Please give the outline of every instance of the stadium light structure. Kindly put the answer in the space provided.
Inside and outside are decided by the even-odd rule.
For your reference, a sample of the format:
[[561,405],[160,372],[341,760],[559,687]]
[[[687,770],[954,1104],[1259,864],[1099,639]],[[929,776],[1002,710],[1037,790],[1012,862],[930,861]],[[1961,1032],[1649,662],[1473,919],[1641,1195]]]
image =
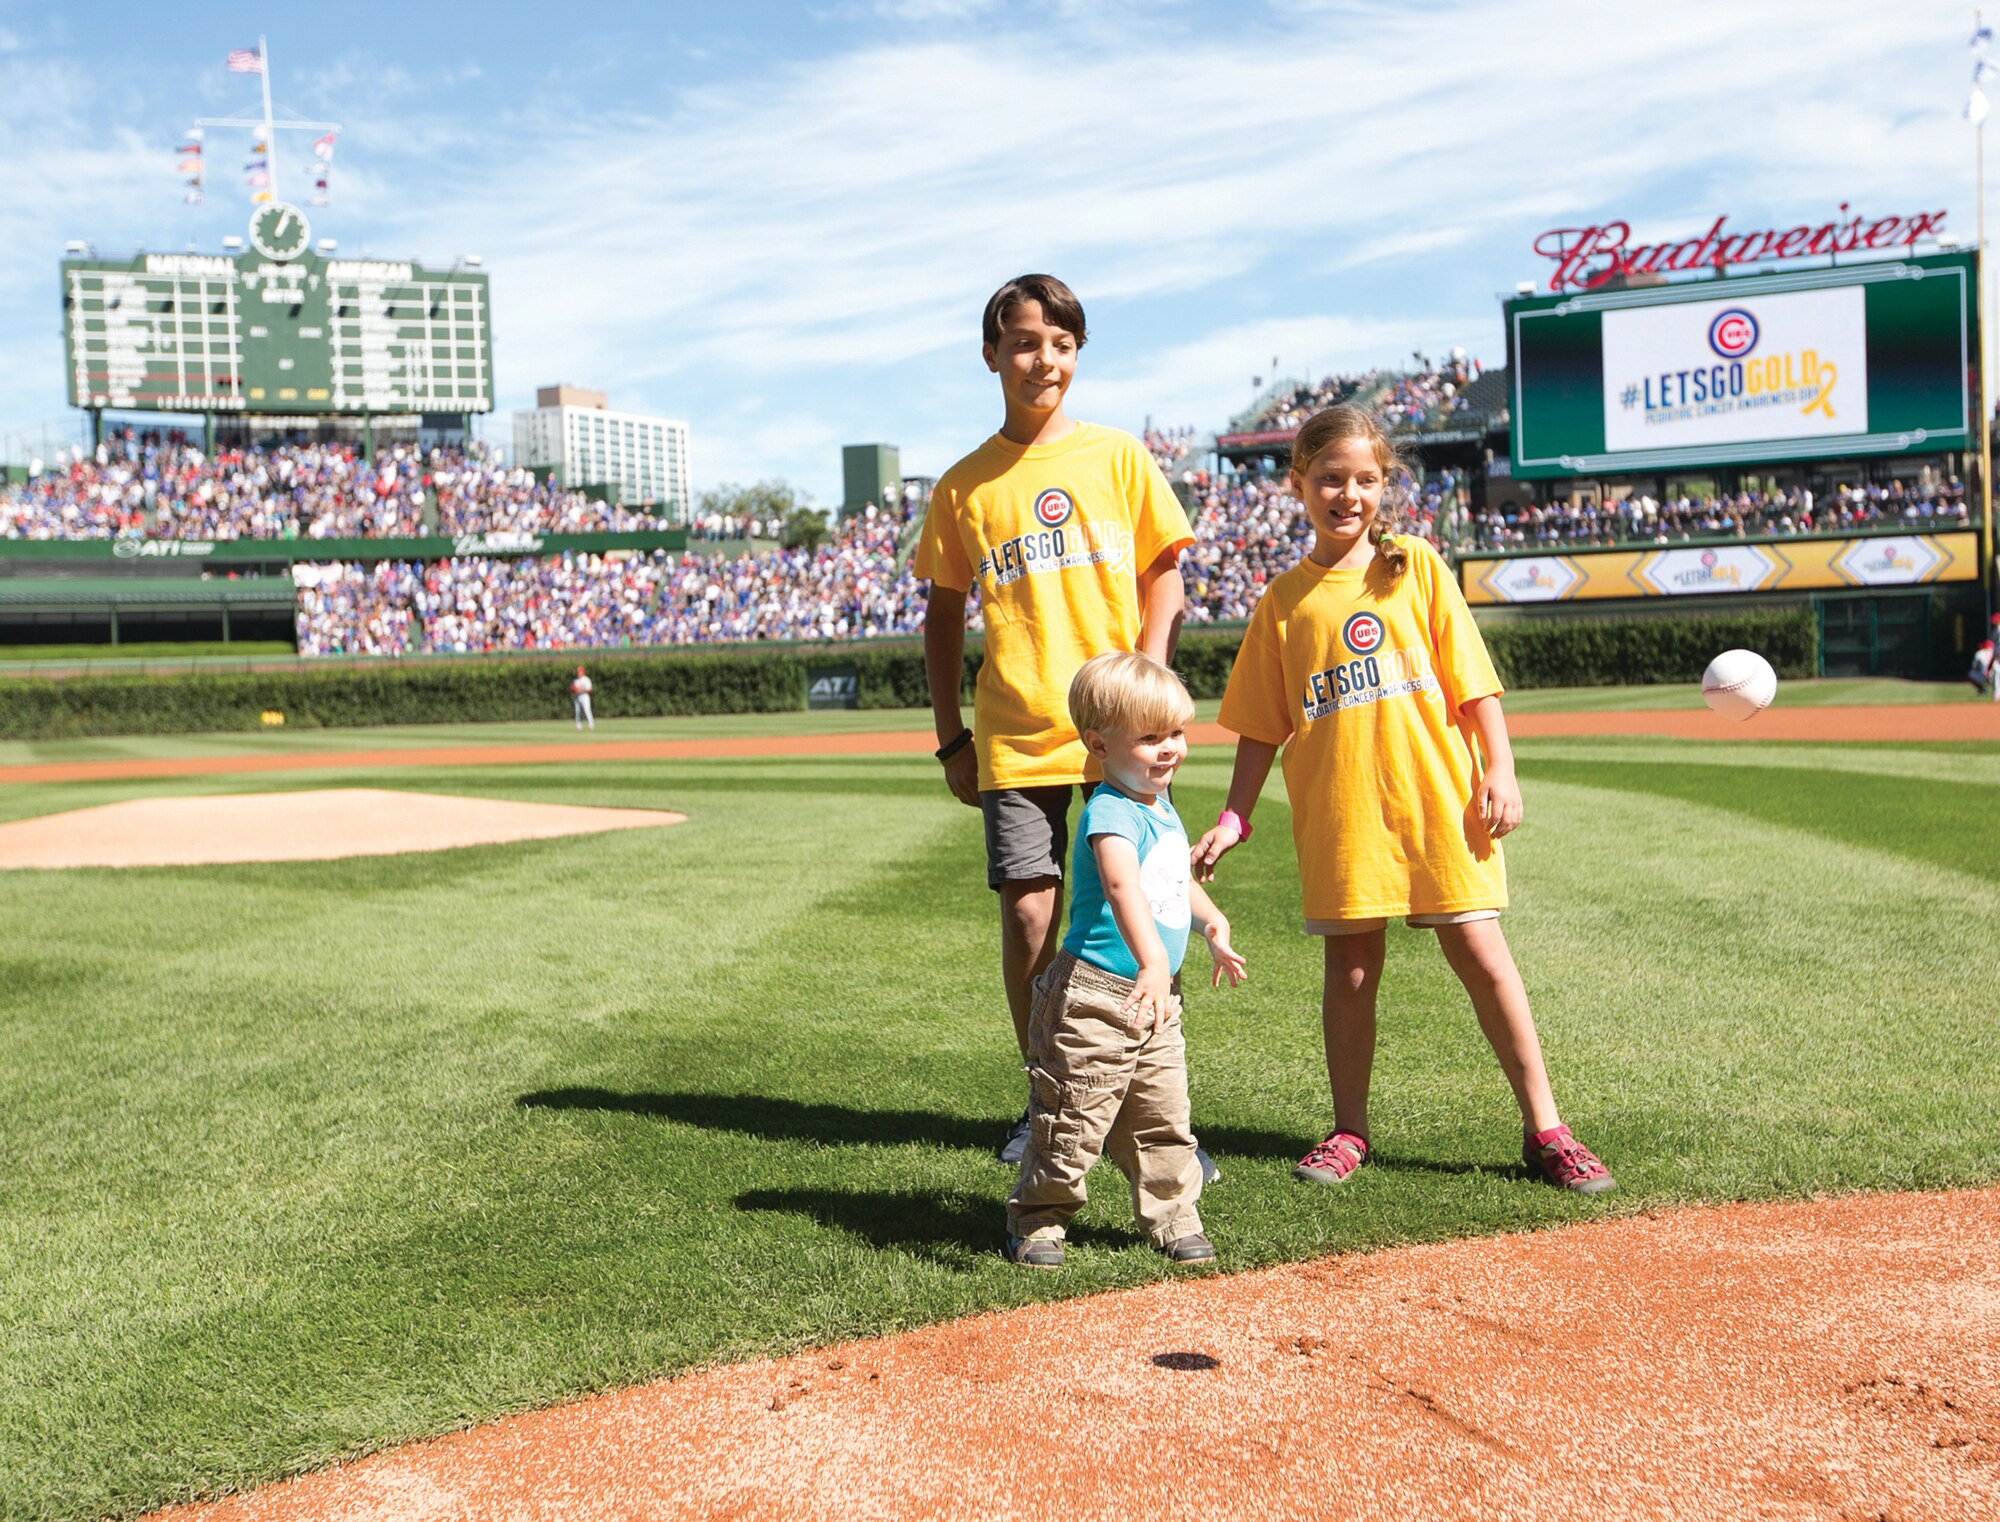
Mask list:
[[87,250],[87,245],[81,240],[69,240],[64,244],[65,254],[73,256],[83,256]]
[[1942,232],[1937,235],[1936,240],[1938,247],[1945,250],[1954,250],[1960,246],[1960,238],[1956,233],[1948,232]]
[[1517,282],[1515,289],[1518,296],[1530,296],[1534,294],[1537,288],[1535,280]]
[[322,238],[317,241],[317,251],[324,256],[329,256],[336,252],[338,247],[338,241],[333,238]]
[[479,268],[483,266],[483,257],[477,254],[465,254],[464,263],[471,268]]
[[244,246],[244,241],[242,237],[237,235],[228,235],[223,238],[222,243],[225,250],[232,252],[240,252]]

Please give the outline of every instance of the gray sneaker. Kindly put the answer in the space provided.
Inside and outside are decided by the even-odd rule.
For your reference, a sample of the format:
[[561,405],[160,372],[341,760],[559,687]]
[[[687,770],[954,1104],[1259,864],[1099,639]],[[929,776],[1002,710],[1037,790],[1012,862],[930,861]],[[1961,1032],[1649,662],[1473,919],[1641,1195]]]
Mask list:
[[1064,1243],[1058,1239],[1030,1239],[1009,1235],[1003,1253],[1011,1264],[1040,1269],[1060,1269],[1064,1263]]
[[1019,1118],[1009,1130],[996,1151],[996,1157],[1001,1163],[1016,1166],[1021,1163],[1027,1143],[1029,1128],[1029,1111],[1025,1107]]
[[1159,1245],[1159,1250],[1175,1265],[1189,1265],[1213,1262],[1218,1255],[1211,1241],[1204,1234],[1196,1232]]

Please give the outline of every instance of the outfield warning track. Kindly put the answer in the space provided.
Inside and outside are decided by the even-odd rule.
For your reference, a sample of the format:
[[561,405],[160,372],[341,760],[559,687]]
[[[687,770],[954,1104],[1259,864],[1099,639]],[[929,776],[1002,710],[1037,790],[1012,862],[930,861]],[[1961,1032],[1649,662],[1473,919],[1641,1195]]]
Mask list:
[[[937,742],[929,730],[820,734],[808,736],[759,736],[393,747],[365,750],[114,759],[0,766],[0,784],[66,782],[274,772],[494,766],[592,762],[929,754]],[[2000,741],[2000,704],[1956,703],[1773,709],[1746,723],[1733,723],[1705,711],[1643,711],[1517,714],[1507,719],[1515,737],[1657,736],[1664,738],[1722,741],[1896,743],[1919,741]],[[1189,741],[1196,746],[1234,745],[1235,734],[1212,722],[1190,725]]]

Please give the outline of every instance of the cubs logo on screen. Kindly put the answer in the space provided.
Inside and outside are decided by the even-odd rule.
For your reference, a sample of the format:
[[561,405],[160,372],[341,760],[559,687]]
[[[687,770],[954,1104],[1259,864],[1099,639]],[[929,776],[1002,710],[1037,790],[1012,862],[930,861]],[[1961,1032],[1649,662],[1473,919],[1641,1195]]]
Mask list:
[[1308,676],[1301,697],[1302,722],[1308,723],[1351,709],[1413,694],[1433,700],[1441,690],[1431,667],[1429,649],[1421,644],[1408,649],[1387,647],[1387,630],[1378,615],[1364,611],[1352,614],[1342,624],[1340,640],[1352,657]]
[[1755,348],[1760,336],[1760,328],[1753,314],[1744,308],[1729,308],[1717,314],[1710,325],[1708,339],[1710,346],[1717,355],[1726,360],[1741,359]]
[[1381,645],[1384,635],[1383,625],[1376,615],[1365,611],[1353,614],[1346,621],[1342,630],[1342,640],[1349,650],[1358,655],[1373,654]]
[[1033,511],[1036,518],[1044,527],[1051,528],[1059,527],[1068,520],[1075,510],[1075,504],[1068,492],[1060,488],[1052,488],[1042,491],[1035,500]]

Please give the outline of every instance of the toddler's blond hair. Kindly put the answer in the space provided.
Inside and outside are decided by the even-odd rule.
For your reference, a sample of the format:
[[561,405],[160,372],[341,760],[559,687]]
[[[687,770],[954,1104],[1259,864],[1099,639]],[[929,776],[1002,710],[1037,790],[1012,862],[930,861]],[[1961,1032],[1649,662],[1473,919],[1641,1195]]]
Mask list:
[[1110,652],[1093,657],[1079,669],[1068,690],[1068,710],[1079,734],[1089,731],[1130,736],[1166,732],[1185,725],[1194,715],[1194,705],[1180,677],[1170,668],[1141,652]]

